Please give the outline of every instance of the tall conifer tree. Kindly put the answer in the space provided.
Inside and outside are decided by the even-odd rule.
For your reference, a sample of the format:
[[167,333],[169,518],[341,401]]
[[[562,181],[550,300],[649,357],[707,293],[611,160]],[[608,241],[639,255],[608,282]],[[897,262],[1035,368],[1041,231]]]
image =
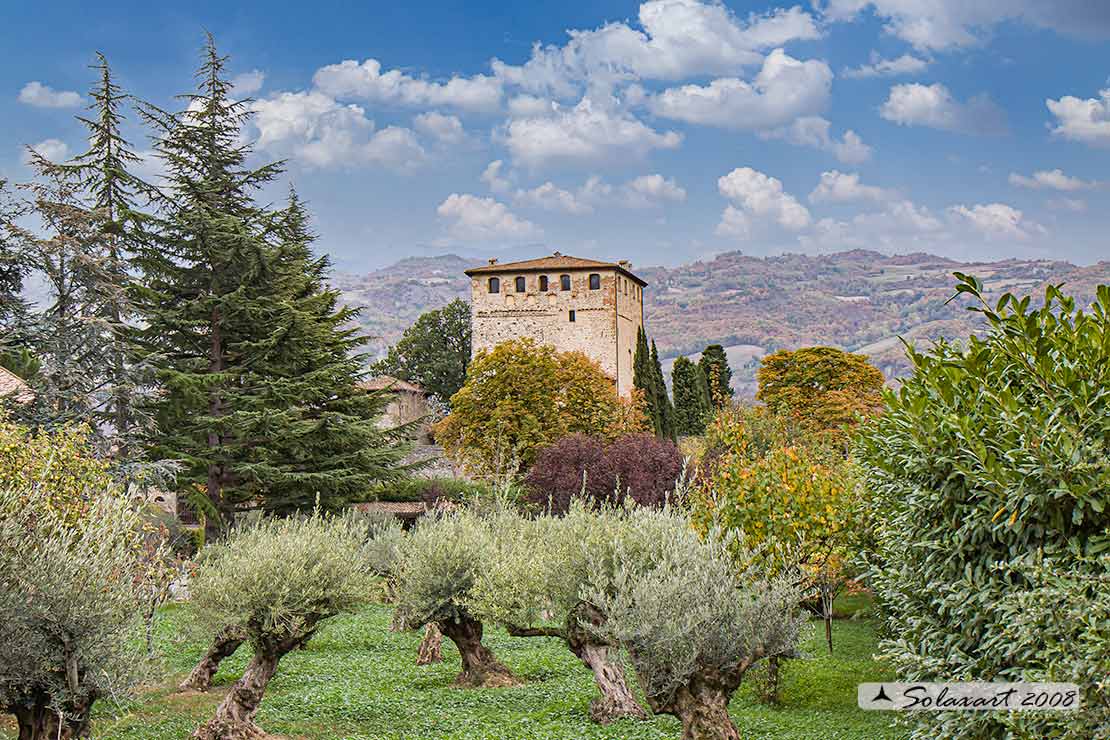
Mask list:
[[723,346],[719,344],[710,344],[703,352],[699,363],[706,378],[708,393],[715,408],[720,409],[730,404],[733,397],[734,392],[731,386],[731,371]]
[[643,391],[646,407],[646,413],[654,433],[658,436],[662,436],[662,410],[658,403],[658,396],[653,363],[646,333],[641,327],[638,332],[636,349],[633,362],[633,386]]
[[654,339],[651,343],[651,356],[652,376],[656,397],[656,403],[659,410],[660,423],[658,435],[668,439],[675,439],[677,435],[676,430],[674,408],[667,390],[665,380]]
[[[159,226],[159,250],[146,253],[143,263],[148,282],[140,294],[148,323],[142,337],[151,362],[156,365],[165,390],[157,405],[159,429],[154,448],[163,457],[184,463],[178,486],[203,494],[193,499],[228,525],[238,511],[261,508],[284,512],[314,505],[334,506],[363,492],[374,481],[396,474],[403,449],[373,426],[383,401],[356,388],[359,358],[351,352],[359,340],[345,328],[352,314],[337,307],[336,294],[323,285],[328,262],[311,257],[311,237],[302,205],[293,197],[288,208],[276,213],[255,204],[256,191],[279,173],[280,164],[247,167],[249,149],[240,132],[250,113],[249,100],[233,100],[223,58],[209,36],[198,78],[198,93],[185,96],[186,110],[172,115],[151,107],[145,115],[161,132],[158,148],[168,173]],[[210,516],[207,529],[214,535],[220,525]]]
[[708,394],[708,388],[701,366],[680,355],[675,361],[672,371],[672,388],[675,412],[675,423],[677,434],[685,436],[701,435],[704,431],[707,419],[710,414],[711,403]]

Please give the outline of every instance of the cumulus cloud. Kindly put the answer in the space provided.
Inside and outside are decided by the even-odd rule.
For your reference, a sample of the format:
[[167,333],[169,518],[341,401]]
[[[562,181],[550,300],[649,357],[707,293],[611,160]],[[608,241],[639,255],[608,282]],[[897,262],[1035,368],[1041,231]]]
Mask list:
[[821,33],[812,15],[797,6],[739,18],[722,3],[693,0],[651,0],[640,5],[638,14],[639,30],[623,22],[610,23],[593,30],[570,30],[570,39],[564,46],[535,44],[530,58],[524,65],[510,65],[495,59],[492,64],[496,77],[530,92],[561,97],[572,97],[585,81],[614,80],[631,78],[673,80],[702,75],[734,73],[737,67],[760,63],[764,50],[794,41],[819,38]]
[[[59,139],[53,138],[49,138],[29,146],[28,148],[50,162],[62,162],[67,158],[69,151],[67,144]],[[27,165],[31,160],[31,152],[24,150],[22,156],[22,162]]]
[[650,207],[666,202],[681,202],[686,199],[687,191],[678,185],[674,178],[666,178],[660,174],[651,174],[636,177],[624,186],[626,203],[631,207]]
[[19,102],[35,107],[46,108],[70,108],[80,106],[82,101],[80,94],[72,91],[58,91],[37,81],[30,81],[20,91],[18,97]]
[[452,144],[462,142],[465,138],[465,133],[460,119],[455,116],[442,114],[434,111],[417,115],[414,119],[413,124],[416,130],[444,144]]
[[870,56],[869,63],[853,68],[846,68],[841,74],[847,78],[865,78],[899,76],[919,73],[927,68],[929,61],[910,54],[905,54],[893,59],[884,59],[876,52],[872,51]]
[[548,116],[509,119],[501,131],[501,136],[515,163],[533,169],[552,163],[586,163],[595,164],[600,160],[609,160],[617,157],[639,159],[654,149],[674,149],[682,142],[682,135],[672,131],[662,132],[656,131],[628,113],[608,106],[595,104],[591,99],[585,98],[572,108],[559,110]]
[[753,218],[772,220],[784,229],[795,231],[801,230],[810,225],[810,213],[794,196],[784,191],[781,181],[748,167],[735,169],[718,179],[718,188],[721,194],[734,204],[726,207],[716,233],[724,235],[745,236],[749,233]]
[[593,205],[586,199],[582,199],[574,193],[558,187],[553,183],[549,181],[530,190],[518,190],[514,197],[517,203],[542,209],[576,215],[588,213],[593,211]]
[[795,145],[809,147],[832,154],[841,162],[848,164],[859,164],[871,158],[872,150],[853,130],[847,130],[839,141],[830,135],[831,122],[821,116],[804,116],[793,121],[790,125],[758,133],[760,137],[770,139],[783,139]]
[[1061,198],[1052,199],[1048,201],[1048,206],[1056,210],[1062,210],[1077,213],[1086,211],[1087,207],[1086,201],[1082,199],[1061,197]]
[[487,184],[491,191],[498,193],[507,192],[511,187],[510,181],[502,175],[502,172],[504,164],[502,160],[494,160],[488,164],[480,177],[481,181]]
[[828,103],[833,75],[827,64],[819,60],[801,61],[789,56],[781,49],[774,49],[764,60],[760,71],[751,82],[732,77],[715,79],[707,85],[686,85],[665,90],[648,99],[649,109],[657,115],[687,122],[740,130],[760,130],[783,126],[797,117],[810,115],[823,109]]
[[1099,186],[1098,182],[1084,180],[1067,175],[1059,168],[1048,171],[1043,170],[1034,172],[1031,177],[1025,176],[1015,173],[1009,174],[1009,182],[1016,186],[1033,189],[1048,189],[1067,192],[1094,188]]
[[513,214],[506,205],[492,198],[475,196],[468,194],[451,193],[437,208],[437,215],[446,222],[449,234],[458,239],[468,241],[506,240],[532,238],[539,235],[541,231],[536,225]]
[[466,77],[455,76],[445,82],[438,82],[410,76],[396,69],[383,71],[380,61],[370,58],[361,63],[349,60],[323,67],[316,71],[313,80],[317,89],[334,98],[354,98],[387,104],[417,107],[450,107],[473,111],[491,111],[500,108],[502,89],[499,79],[485,75]]
[[1006,238],[1024,240],[1035,234],[1042,234],[1046,232],[1043,226],[1026,218],[1022,211],[1001,203],[989,203],[970,206],[958,205],[949,208],[948,212],[954,219],[964,221],[974,229],[988,238]]
[[809,200],[814,203],[841,203],[857,201],[874,201],[879,202],[889,199],[892,194],[883,188],[862,184],[859,173],[845,173],[835,170],[822,172],[818,185],[809,196]]
[[318,91],[304,92],[284,92],[255,102],[253,123],[258,133],[256,146],[281,156],[288,156],[308,166],[321,168],[375,164],[399,170],[408,169],[424,161],[426,154],[411,130],[393,126],[378,131],[360,106],[351,104],[345,105]]
[[1052,129],[1052,134],[1061,138],[1100,147],[1110,147],[1110,87],[1100,91],[1097,98],[1082,99],[1072,96],[1063,96],[1058,100],[1048,99],[1045,104],[1056,119],[1056,124]]
[[944,85],[939,83],[928,85],[913,83],[892,86],[887,100],[880,107],[880,115],[885,119],[900,125],[913,126],[923,126],[943,130],[974,134],[996,134],[1005,131],[1004,113],[986,95],[976,96],[963,103],[955,99]]
[[940,50],[973,46],[982,42],[994,26],[1005,21],[1020,21],[1032,26],[1080,35],[1105,37],[1110,34],[1110,5],[1090,0],[1008,0],[1002,2],[977,2],[965,0],[828,0],[823,7],[823,15],[827,20],[836,21],[851,20],[866,8],[885,21],[884,30],[922,50]]
[[236,98],[243,98],[251,96],[258,92],[262,88],[265,78],[265,73],[259,70],[256,69],[237,75],[231,79],[232,87],[232,96]]

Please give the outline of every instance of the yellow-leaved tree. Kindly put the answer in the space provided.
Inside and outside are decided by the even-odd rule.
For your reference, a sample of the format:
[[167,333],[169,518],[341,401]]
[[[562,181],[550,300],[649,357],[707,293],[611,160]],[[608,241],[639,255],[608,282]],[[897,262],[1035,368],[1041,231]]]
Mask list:
[[451,457],[474,474],[484,476],[512,474],[530,467],[538,450],[571,433],[611,438],[647,429],[642,398],[620,399],[613,382],[592,359],[579,352],[561,352],[526,338],[499,343],[492,351],[479,353],[470,364],[464,386],[451,398],[451,413],[435,427],[434,434]]

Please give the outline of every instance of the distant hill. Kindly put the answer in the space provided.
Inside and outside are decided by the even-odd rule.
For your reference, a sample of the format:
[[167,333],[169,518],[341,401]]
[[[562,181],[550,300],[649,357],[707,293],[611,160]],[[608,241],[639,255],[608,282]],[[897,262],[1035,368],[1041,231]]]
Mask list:
[[[1061,261],[1008,260],[996,262],[964,263],[926,254],[887,256],[876,252],[858,250],[820,256],[792,255],[758,258],[735,252],[672,268],[638,266],[633,269],[650,284],[645,291],[645,313],[649,331],[664,357],[698,353],[707,343],[725,344],[734,372],[734,385],[743,396],[754,394],[754,372],[762,355],[777,349],[821,344],[867,354],[891,378],[909,371],[899,337],[921,344],[940,338],[963,338],[981,326],[977,314],[965,310],[966,300],[947,302],[953,293],[953,271],[967,272],[982,279],[993,298],[1007,291],[1042,296],[1046,284],[1061,282],[1084,302],[1092,300],[1096,285],[1110,282],[1110,261],[1082,267]],[[469,298],[469,282],[462,270],[477,264],[452,254],[438,257],[404,259],[390,267],[363,275],[338,274],[334,281],[348,303],[365,308],[362,319],[366,331],[376,337],[369,345],[373,353],[382,353],[421,312],[441,306],[457,297]]]

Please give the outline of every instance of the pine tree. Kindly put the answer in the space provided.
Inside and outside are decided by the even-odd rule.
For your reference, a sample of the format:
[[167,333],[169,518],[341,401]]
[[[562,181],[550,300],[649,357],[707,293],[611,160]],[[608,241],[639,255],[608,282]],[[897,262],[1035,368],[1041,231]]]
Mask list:
[[664,376],[654,339],[651,341],[651,349],[652,378],[656,396],[655,402],[659,410],[660,424],[658,435],[665,438],[675,440],[677,436],[674,407],[668,394]]
[[36,363],[29,350],[29,339],[27,331],[30,309],[23,293],[23,280],[30,266],[25,253],[26,245],[22,229],[17,225],[26,212],[26,205],[13,196],[6,180],[0,179],[0,365],[26,380],[31,375]]
[[700,366],[685,357],[679,356],[675,361],[672,371],[672,389],[674,401],[677,434],[684,436],[695,436],[704,433],[706,422],[711,412],[711,404],[708,394],[708,389],[704,374]]
[[260,507],[283,512],[319,503],[327,507],[363,492],[373,481],[395,475],[403,449],[374,427],[383,399],[357,391],[359,360],[352,349],[361,340],[345,328],[353,314],[337,307],[337,295],[323,285],[328,261],[312,258],[305,210],[294,196],[286,210],[277,213],[255,204],[254,194],[281,171],[279,163],[248,169],[249,145],[242,143],[241,130],[250,114],[249,101],[233,101],[225,63],[209,36],[198,78],[199,92],[184,96],[187,109],[174,115],[149,107],[144,116],[162,132],[157,145],[168,172],[159,225],[159,249],[146,252],[141,260],[147,283],[138,294],[148,323],[141,337],[150,362],[156,366],[164,389],[156,405],[159,427],[154,448],[161,457],[183,462],[178,486],[209,514],[206,527],[213,536],[239,512]]
[[734,392],[731,386],[731,379],[732,375],[724,348],[719,344],[711,344],[703,351],[699,364],[706,378],[708,392],[714,407],[718,409],[728,406],[731,402]]

